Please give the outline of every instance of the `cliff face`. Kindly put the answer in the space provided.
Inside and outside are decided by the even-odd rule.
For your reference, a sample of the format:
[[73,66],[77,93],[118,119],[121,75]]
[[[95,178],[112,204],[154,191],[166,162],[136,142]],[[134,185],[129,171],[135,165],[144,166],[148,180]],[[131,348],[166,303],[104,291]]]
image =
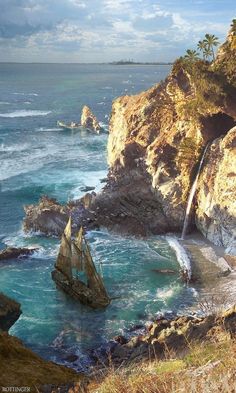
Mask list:
[[[110,193],[110,200],[114,198],[114,187],[116,191],[117,204],[125,205],[127,215],[141,218],[139,228],[142,227],[145,233],[162,233],[168,231],[178,231],[182,229],[188,195],[203,151],[207,143],[226,135],[235,124],[236,114],[236,99],[232,57],[236,47],[232,44],[232,30],[226,42],[220,50],[215,64],[210,68],[203,61],[196,65],[177,62],[170,76],[163,82],[147,91],[135,96],[120,97],[114,101],[112,109],[108,147],[108,162],[110,166],[110,177],[113,181],[113,188],[108,186],[106,192]],[[218,149],[220,154],[208,154],[202,181],[205,185],[204,191],[201,183],[199,187],[198,199],[197,226],[213,243],[226,246],[231,242],[235,220],[235,209],[232,203],[235,188],[233,143],[228,142],[233,138],[233,131],[221,141],[213,143],[211,150]],[[189,226],[194,225],[194,208]],[[227,183],[224,190],[224,181]]]
[[[69,215],[73,218],[73,229],[77,230],[81,224],[88,228],[104,226],[115,231],[138,235],[157,234],[182,230],[188,196],[203,152],[207,143],[219,138],[227,138],[214,142],[205,161],[205,167],[198,194],[198,198],[194,200],[190,228],[195,224],[195,209],[197,205],[197,225],[202,232],[216,244],[227,245],[231,242],[235,212],[231,205],[235,179],[232,168],[233,150],[227,147],[232,134],[226,135],[236,124],[236,74],[235,63],[236,49],[233,29],[220,50],[216,62],[212,65],[203,61],[193,63],[180,59],[176,62],[170,75],[165,81],[138,95],[120,97],[113,102],[110,124],[108,144],[108,161],[110,169],[107,183],[102,192],[97,195],[90,195],[89,204],[84,199],[62,207],[56,203],[49,205],[41,201],[38,206],[30,206],[26,208],[25,230],[39,230],[48,234],[52,233],[60,234]],[[223,187],[223,176],[227,177],[227,189],[224,194],[220,191]],[[220,156],[214,152],[214,147],[219,150]],[[229,150],[232,157],[227,161]],[[223,234],[226,227],[227,237]],[[225,223],[229,219],[231,224]],[[211,186],[207,189],[208,182]]]
[[[181,71],[176,75],[172,75],[164,82],[147,91],[136,96],[118,98],[113,104],[108,145],[108,158],[111,176],[119,189],[120,193],[125,193],[130,204],[136,204],[138,215],[143,211],[142,224],[146,232],[161,233],[171,230],[181,230],[183,223],[187,198],[193,173],[200,155],[202,148],[211,137],[199,121],[192,122],[181,114],[181,106],[187,99],[188,95],[192,94],[192,88],[188,75]],[[150,211],[150,215],[145,213]]]
[[204,235],[207,238],[215,244],[227,247],[227,252],[236,254],[236,126],[227,133],[224,138],[220,138],[214,141],[209,150],[205,166],[203,169],[199,182],[197,201],[196,218],[196,222],[197,226]]

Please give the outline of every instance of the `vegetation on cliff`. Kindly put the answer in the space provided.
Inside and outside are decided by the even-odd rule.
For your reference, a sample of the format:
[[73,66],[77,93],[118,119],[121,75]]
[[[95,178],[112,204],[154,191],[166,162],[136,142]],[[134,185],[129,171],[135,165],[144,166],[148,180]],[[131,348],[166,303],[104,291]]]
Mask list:
[[[226,42],[220,48],[215,60],[214,49],[218,44],[218,39],[213,35],[206,34],[204,40],[198,42],[198,47],[203,53],[203,59],[199,59],[199,53],[195,50],[188,49],[185,56],[176,60],[173,67],[173,75],[178,75],[179,71],[184,71],[190,79],[192,90],[190,95],[188,101],[183,104],[182,109],[186,116],[191,117],[192,119],[224,111],[228,104],[236,95],[236,65],[235,61],[236,49],[236,20],[233,20]],[[207,60],[211,55],[213,59],[213,62]]]

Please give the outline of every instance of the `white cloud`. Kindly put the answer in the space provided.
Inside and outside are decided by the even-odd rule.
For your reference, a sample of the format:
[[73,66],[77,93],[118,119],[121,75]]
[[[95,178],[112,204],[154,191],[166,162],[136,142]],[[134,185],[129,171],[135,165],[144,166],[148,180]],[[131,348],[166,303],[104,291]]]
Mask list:
[[69,0],[70,3],[75,6],[79,8],[85,9],[86,7],[86,6],[85,2],[78,0]]

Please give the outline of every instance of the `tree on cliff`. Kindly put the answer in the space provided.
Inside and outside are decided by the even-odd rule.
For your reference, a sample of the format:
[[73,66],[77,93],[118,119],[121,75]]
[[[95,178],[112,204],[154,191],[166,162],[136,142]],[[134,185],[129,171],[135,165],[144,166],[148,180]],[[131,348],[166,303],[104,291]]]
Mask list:
[[214,61],[215,59],[214,47],[215,47],[219,45],[219,43],[218,39],[214,34],[210,35],[212,34],[207,34],[206,33],[205,38],[203,42],[206,44],[206,48],[210,50],[213,58]]
[[199,41],[197,47],[199,50],[203,52],[203,59],[206,60],[207,56],[206,52],[207,48],[206,41],[205,43],[203,39],[202,41]]
[[191,62],[197,61],[199,58],[199,53],[195,50],[188,49],[186,52],[186,55],[183,57],[187,60]]

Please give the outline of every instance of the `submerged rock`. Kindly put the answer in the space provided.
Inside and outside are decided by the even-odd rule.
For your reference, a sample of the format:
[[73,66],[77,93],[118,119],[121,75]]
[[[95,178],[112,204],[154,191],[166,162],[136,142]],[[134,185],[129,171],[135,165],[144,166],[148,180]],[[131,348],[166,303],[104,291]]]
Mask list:
[[169,269],[152,269],[153,272],[163,274],[177,274],[179,273],[175,270]]
[[85,187],[81,187],[80,190],[80,191],[85,192],[87,192],[95,190],[95,187],[93,186],[83,186]]
[[22,313],[20,304],[14,300],[13,300],[1,293],[0,294],[0,330],[7,331],[10,329],[13,324],[17,321],[21,314]]
[[95,132],[99,134],[101,132],[102,128],[99,123],[97,119],[88,106],[84,106],[82,110],[81,119],[81,126]]
[[5,249],[0,251],[0,261],[18,258],[21,257],[27,257],[29,256],[33,253],[39,249],[35,248],[24,248],[8,247]]

